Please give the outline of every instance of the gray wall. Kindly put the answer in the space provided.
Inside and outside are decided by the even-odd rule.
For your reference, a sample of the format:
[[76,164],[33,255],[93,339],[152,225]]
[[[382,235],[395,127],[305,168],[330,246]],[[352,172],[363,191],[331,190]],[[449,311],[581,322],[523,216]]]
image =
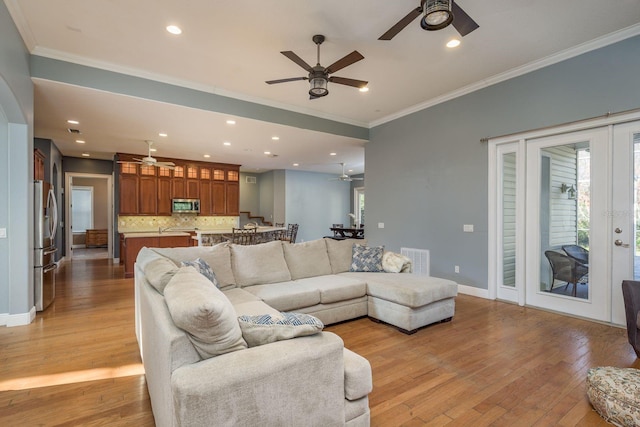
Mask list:
[[337,181],[331,181],[330,178],[334,178],[335,174],[328,174],[285,170],[286,180],[286,223],[299,223],[297,242],[313,240],[331,234],[329,229],[333,223],[345,222],[349,219],[347,215],[350,211],[350,187],[349,182]]
[[274,218],[274,171],[261,173],[258,181],[259,215],[264,217],[266,221],[277,222],[282,222],[278,218]]
[[[496,136],[559,124],[640,107],[640,37],[635,37],[492,86],[375,127],[371,130],[370,141],[365,148],[367,184],[367,236],[371,244],[384,244],[389,250],[397,250],[402,246],[430,249],[431,253],[431,274],[456,280],[463,284],[487,289],[487,235],[488,153],[487,144],[480,142],[481,138]],[[474,224],[475,233],[463,233],[463,224]],[[454,265],[460,265],[461,274],[454,274]],[[377,228],[378,222],[384,222],[384,229]]]
[[[239,203],[241,212],[247,211],[254,215],[260,215],[260,196],[259,185],[261,174],[251,173],[246,173],[240,172],[240,199]],[[250,184],[246,183],[246,178],[247,176],[256,178],[256,184]],[[265,220],[270,221],[266,217]]]
[[7,228],[7,239],[0,239],[0,323],[28,322],[28,312],[34,306],[33,289],[33,190],[33,86],[29,73],[29,55],[4,3],[0,2],[0,115],[0,145],[0,228]]

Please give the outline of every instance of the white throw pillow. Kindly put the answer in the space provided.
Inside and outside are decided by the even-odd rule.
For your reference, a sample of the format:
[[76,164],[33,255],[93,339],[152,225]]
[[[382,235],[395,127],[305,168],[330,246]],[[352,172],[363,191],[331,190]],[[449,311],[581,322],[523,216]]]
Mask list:
[[186,331],[190,339],[200,356],[204,359],[246,348],[246,343],[243,339],[234,308],[226,296],[192,266],[180,268],[166,286],[164,294],[166,303],[174,323],[180,328]]

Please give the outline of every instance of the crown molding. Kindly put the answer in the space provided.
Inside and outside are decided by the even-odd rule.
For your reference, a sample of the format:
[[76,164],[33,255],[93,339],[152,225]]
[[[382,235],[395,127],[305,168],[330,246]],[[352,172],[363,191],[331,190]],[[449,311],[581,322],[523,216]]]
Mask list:
[[546,57],[512,69],[440,96],[415,105],[369,123],[369,129],[377,126],[434,106],[493,85],[531,72],[563,61],[594,50],[604,47],[640,34],[640,23],[604,36],[581,44]]

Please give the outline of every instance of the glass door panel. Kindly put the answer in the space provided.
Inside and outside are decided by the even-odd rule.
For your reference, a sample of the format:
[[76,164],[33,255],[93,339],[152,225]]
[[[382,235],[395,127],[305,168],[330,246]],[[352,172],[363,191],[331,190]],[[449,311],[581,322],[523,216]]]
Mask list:
[[527,142],[526,229],[527,254],[526,259],[526,302],[530,305],[601,320],[609,320],[607,264],[591,265],[589,261],[597,254],[606,260],[607,189],[608,135],[607,128],[531,140]]

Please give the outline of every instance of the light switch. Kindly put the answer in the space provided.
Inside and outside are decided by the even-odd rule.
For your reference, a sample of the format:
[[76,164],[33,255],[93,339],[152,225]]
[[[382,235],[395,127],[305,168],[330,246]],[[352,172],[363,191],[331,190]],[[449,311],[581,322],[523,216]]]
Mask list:
[[463,227],[463,231],[466,232],[473,232],[474,230],[474,225],[472,224],[464,224]]
[[383,222],[379,222],[378,224],[378,228],[380,229],[384,228],[384,224]]
[[0,228],[0,238],[7,238],[7,229],[5,228]]

